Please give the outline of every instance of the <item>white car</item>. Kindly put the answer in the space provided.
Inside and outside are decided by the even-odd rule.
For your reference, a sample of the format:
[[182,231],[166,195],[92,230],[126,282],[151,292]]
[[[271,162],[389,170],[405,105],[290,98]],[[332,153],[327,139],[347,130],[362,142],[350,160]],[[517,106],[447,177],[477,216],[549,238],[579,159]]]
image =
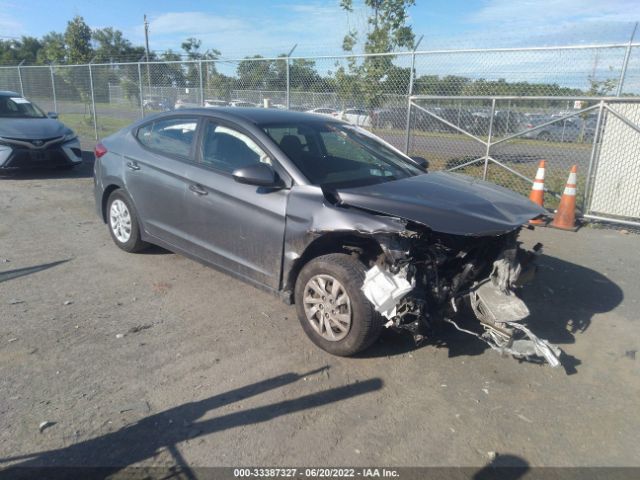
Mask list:
[[211,99],[205,99],[204,104],[205,107],[208,108],[219,107],[223,107],[228,106],[228,102],[223,100]]
[[253,108],[260,107],[260,105],[251,102],[239,100],[233,100],[229,102],[229,106],[236,107],[246,107]]
[[339,112],[337,116],[341,119],[358,126],[365,127],[371,127],[372,125],[371,118],[366,110],[357,108],[350,108]]
[[201,107],[201,104],[199,103],[190,102],[182,99],[178,99],[174,104],[174,108],[175,110],[187,108],[197,108]]
[[313,113],[326,115],[333,116],[333,117],[337,116],[339,112],[336,110],[332,108],[326,107],[319,107],[321,108],[316,108],[305,111],[308,113]]

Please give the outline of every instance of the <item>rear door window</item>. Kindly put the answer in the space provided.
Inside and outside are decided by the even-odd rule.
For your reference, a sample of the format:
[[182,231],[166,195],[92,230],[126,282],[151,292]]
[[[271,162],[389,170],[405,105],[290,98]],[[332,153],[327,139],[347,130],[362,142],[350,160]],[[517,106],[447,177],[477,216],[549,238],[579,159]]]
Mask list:
[[156,121],[142,126],[138,130],[136,135],[141,144],[161,154],[184,157],[186,158],[190,156],[192,146],[195,140],[195,136],[198,119],[194,117],[171,117],[173,118],[161,119]]

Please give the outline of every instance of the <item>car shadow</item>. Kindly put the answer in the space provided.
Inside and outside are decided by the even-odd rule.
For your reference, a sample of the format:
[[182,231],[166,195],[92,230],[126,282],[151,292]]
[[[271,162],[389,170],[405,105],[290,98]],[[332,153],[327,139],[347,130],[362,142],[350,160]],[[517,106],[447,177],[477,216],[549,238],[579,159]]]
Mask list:
[[4,271],[0,271],[0,283],[24,276],[39,272],[56,266],[67,262],[72,259],[66,259],[57,261],[33,266]]
[[270,404],[223,413],[211,418],[212,411],[291,384],[312,375],[318,374],[330,367],[323,367],[303,374],[289,373],[270,378],[201,400],[187,403],[149,416],[115,431],[61,448],[4,458],[0,458],[0,466],[8,464],[2,471],[2,478],[24,478],[25,473],[30,478],[59,478],[66,471],[73,478],[104,479],[124,470],[128,466],[152,459],[162,450],[168,451],[183,475],[189,478],[195,478],[190,467],[183,458],[178,447],[180,443],[231,429],[269,421],[279,417],[345,400],[377,391],[383,387],[382,379],[374,378],[341,386]]
[[[525,324],[538,336],[560,346],[575,343],[578,336],[589,328],[594,315],[611,311],[622,302],[624,295],[622,289],[608,278],[597,271],[548,255],[541,255],[538,261],[538,273],[533,283],[524,287],[519,294],[531,311]],[[382,336],[380,341],[363,353],[363,357],[373,357],[399,355],[415,349],[430,346],[448,349],[449,357],[480,355],[490,348],[486,343],[471,335],[459,331],[449,324],[443,324],[420,347],[416,347],[410,335],[399,335],[389,331]],[[480,333],[482,329],[470,308],[464,305],[455,320],[463,328]],[[576,368],[582,361],[564,352],[560,361],[568,374],[576,373]]]
[[57,179],[74,178],[91,178],[94,176],[93,171],[95,159],[93,152],[84,150],[83,149],[82,154],[83,162],[71,168],[39,168],[15,170],[15,171],[0,172],[0,179],[23,180]]
[[510,454],[499,454],[486,465],[472,475],[473,480],[516,480],[525,476],[531,469],[528,461],[518,456]]

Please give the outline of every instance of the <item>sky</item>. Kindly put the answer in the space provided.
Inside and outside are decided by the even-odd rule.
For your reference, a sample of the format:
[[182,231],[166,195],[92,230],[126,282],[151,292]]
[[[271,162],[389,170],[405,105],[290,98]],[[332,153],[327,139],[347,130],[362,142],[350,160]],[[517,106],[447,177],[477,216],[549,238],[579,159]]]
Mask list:
[[[0,0],[0,38],[15,38],[26,35],[39,37],[50,31],[64,31],[67,21],[75,15],[82,15],[91,28],[113,27],[120,30],[135,44],[141,45],[144,41],[143,14],[147,14],[150,21],[150,49],[156,51],[179,50],[181,41],[192,36],[202,40],[202,49],[215,48],[227,59],[256,54],[270,56],[288,52],[297,43],[294,55],[327,55],[340,53],[343,36],[351,29],[366,30],[366,11],[361,0],[354,0],[354,12],[348,14],[340,9],[338,0],[213,0],[153,1],[111,0],[107,1],[53,0]],[[417,37],[424,35],[420,49],[535,46],[567,44],[627,43],[635,21],[640,20],[640,0],[462,0],[432,1],[416,0],[416,5],[409,9],[410,22]]]

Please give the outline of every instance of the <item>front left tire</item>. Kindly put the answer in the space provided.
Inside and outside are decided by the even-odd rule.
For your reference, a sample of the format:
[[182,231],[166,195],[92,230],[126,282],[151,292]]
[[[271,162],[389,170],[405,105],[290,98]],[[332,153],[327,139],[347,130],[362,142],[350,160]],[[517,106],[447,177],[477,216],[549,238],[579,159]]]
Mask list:
[[378,339],[383,327],[383,318],[374,309],[372,304],[366,299],[361,288],[365,277],[366,267],[357,259],[350,255],[342,254],[328,254],[313,259],[303,267],[297,279],[295,289],[295,302],[299,320],[303,329],[312,342],[329,353],[340,356],[351,356],[366,349]]
[[132,201],[122,190],[118,189],[111,193],[108,199],[106,212],[108,229],[115,244],[121,249],[129,253],[134,253],[139,252],[147,248],[149,244],[141,240],[139,222],[136,216]]

